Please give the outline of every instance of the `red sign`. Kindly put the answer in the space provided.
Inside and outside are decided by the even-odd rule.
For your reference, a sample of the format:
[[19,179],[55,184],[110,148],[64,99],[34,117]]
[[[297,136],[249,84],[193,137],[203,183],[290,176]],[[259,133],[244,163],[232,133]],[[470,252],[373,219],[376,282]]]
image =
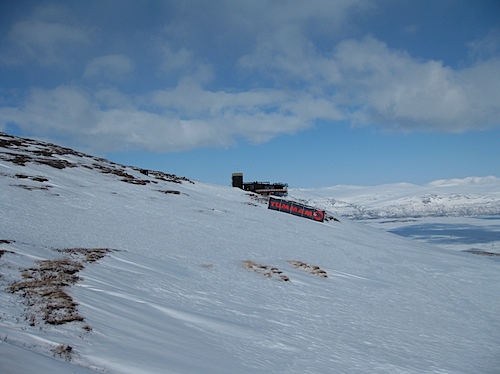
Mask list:
[[276,210],[299,216],[321,222],[323,222],[325,217],[325,211],[321,210],[301,204],[296,202],[270,197],[269,202],[268,209]]

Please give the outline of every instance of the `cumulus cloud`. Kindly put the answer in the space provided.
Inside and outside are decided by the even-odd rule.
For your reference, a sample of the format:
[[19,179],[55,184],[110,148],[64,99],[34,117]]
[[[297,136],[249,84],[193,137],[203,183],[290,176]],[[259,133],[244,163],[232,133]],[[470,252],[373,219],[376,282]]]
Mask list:
[[[359,39],[348,39],[336,44],[330,53],[321,53],[310,41],[298,38],[290,38],[291,43],[276,43],[272,40],[259,43],[253,53],[243,56],[239,62],[245,68],[272,74],[277,81],[290,85],[296,89],[320,96],[330,109],[344,116],[325,116],[333,123],[339,120],[349,121],[355,126],[373,124],[392,131],[433,131],[453,133],[485,129],[500,125],[499,120],[500,84],[499,79],[499,59],[481,60],[467,67],[454,69],[438,60],[424,60],[416,58],[404,51],[389,48],[387,44],[373,37],[369,36]],[[477,43],[491,46],[490,37]],[[310,119],[319,118],[319,112],[311,113]],[[288,45],[276,49],[273,44]]]
[[[355,124],[374,123],[386,128],[408,131],[420,130],[449,132],[453,133],[486,128],[498,123],[498,101],[500,97],[498,74],[494,74],[495,69],[499,68],[498,62],[480,63],[468,68],[456,70],[446,66],[440,61],[424,61],[413,58],[406,53],[390,50],[384,43],[369,37],[361,41],[351,40],[342,42],[336,49],[333,61],[338,67],[342,78],[338,83],[338,87],[348,99],[350,116]],[[477,110],[478,104],[483,110]],[[491,83],[486,82],[488,78]]]

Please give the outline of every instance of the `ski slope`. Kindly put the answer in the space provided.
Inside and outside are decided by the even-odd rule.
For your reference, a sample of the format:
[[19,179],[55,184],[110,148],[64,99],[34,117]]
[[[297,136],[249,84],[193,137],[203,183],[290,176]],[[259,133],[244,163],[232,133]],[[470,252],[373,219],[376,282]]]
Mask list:
[[[123,166],[41,142],[24,140],[0,134],[0,241],[0,373],[24,373],[348,373],[497,373],[500,366],[500,324],[499,261],[494,258],[449,251],[398,236],[337,216],[341,220],[321,223],[267,209],[266,203],[238,189],[207,184],[162,174],[143,174],[139,169]],[[27,305],[21,292],[8,292],[9,286],[23,279],[23,270],[37,268],[38,261],[64,258],[67,249],[89,250],[106,247],[108,254],[78,271],[79,281],[65,288],[84,320],[57,325],[46,324],[39,314],[33,319],[34,305]],[[326,271],[327,277],[319,277],[289,261],[299,261]],[[61,352],[57,347],[72,347]]]

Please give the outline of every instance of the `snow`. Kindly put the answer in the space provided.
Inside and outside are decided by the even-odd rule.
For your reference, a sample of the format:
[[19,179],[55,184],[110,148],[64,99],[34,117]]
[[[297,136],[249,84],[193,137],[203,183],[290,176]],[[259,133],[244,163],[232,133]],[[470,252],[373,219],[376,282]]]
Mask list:
[[492,176],[487,177],[472,177],[461,179],[440,180],[421,186],[404,183],[369,187],[349,186],[339,186],[317,189],[290,189],[291,197],[350,218],[384,230],[450,250],[463,251],[485,251],[500,254],[500,179]]
[[[238,189],[196,182],[173,183],[142,174],[137,169],[115,165],[80,154],[55,154],[50,157],[78,165],[62,169],[34,162],[17,165],[7,153],[33,156],[33,151],[52,147],[42,142],[0,148],[0,209],[3,218],[0,227],[0,249],[5,251],[0,258],[0,368],[2,373],[268,373],[496,373],[500,364],[500,326],[499,261],[495,258],[447,250],[387,232],[334,214],[340,220],[321,223],[267,209],[267,205]],[[34,266],[37,260],[61,258],[58,248],[110,248],[106,257],[85,266],[79,282],[67,288],[85,321],[50,326],[38,318],[33,327],[25,318],[27,310],[20,293],[7,292],[7,286],[21,279],[21,270]],[[246,259],[278,269],[289,278],[288,282],[258,274],[243,267]],[[328,274],[328,278],[317,277],[288,263],[295,260],[318,266]],[[96,165],[123,171],[137,179],[151,181],[144,185],[127,183],[114,173],[104,173]],[[52,353],[59,345],[72,346],[71,358]],[[49,180],[42,183],[30,178],[39,176]],[[179,194],[160,192],[176,190]]]
[[362,187],[358,186],[338,186],[315,189],[290,189],[290,196],[296,199],[303,200],[309,203],[335,212],[340,215],[354,219],[371,219],[417,217],[427,217],[487,215],[500,215],[500,179],[492,176],[487,177],[473,177],[462,179],[440,180],[422,186],[406,183]]
[[393,233],[437,246],[445,249],[459,251],[480,251],[492,253],[500,253],[500,216],[475,216],[473,217],[428,217],[388,220],[371,220],[367,222],[370,226],[381,228],[392,233]]

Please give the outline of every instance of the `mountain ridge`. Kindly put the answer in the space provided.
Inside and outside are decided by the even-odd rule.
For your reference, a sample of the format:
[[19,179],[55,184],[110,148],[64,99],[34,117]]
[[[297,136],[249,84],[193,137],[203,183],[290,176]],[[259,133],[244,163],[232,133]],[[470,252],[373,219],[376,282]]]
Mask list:
[[488,215],[500,215],[500,179],[493,176],[486,177],[471,177],[460,179],[437,180],[424,185],[417,185],[405,183],[389,184],[374,186],[337,186],[315,189],[290,189],[289,193],[291,198],[295,198],[331,211],[337,214],[353,219],[361,220],[366,219],[435,217]]

